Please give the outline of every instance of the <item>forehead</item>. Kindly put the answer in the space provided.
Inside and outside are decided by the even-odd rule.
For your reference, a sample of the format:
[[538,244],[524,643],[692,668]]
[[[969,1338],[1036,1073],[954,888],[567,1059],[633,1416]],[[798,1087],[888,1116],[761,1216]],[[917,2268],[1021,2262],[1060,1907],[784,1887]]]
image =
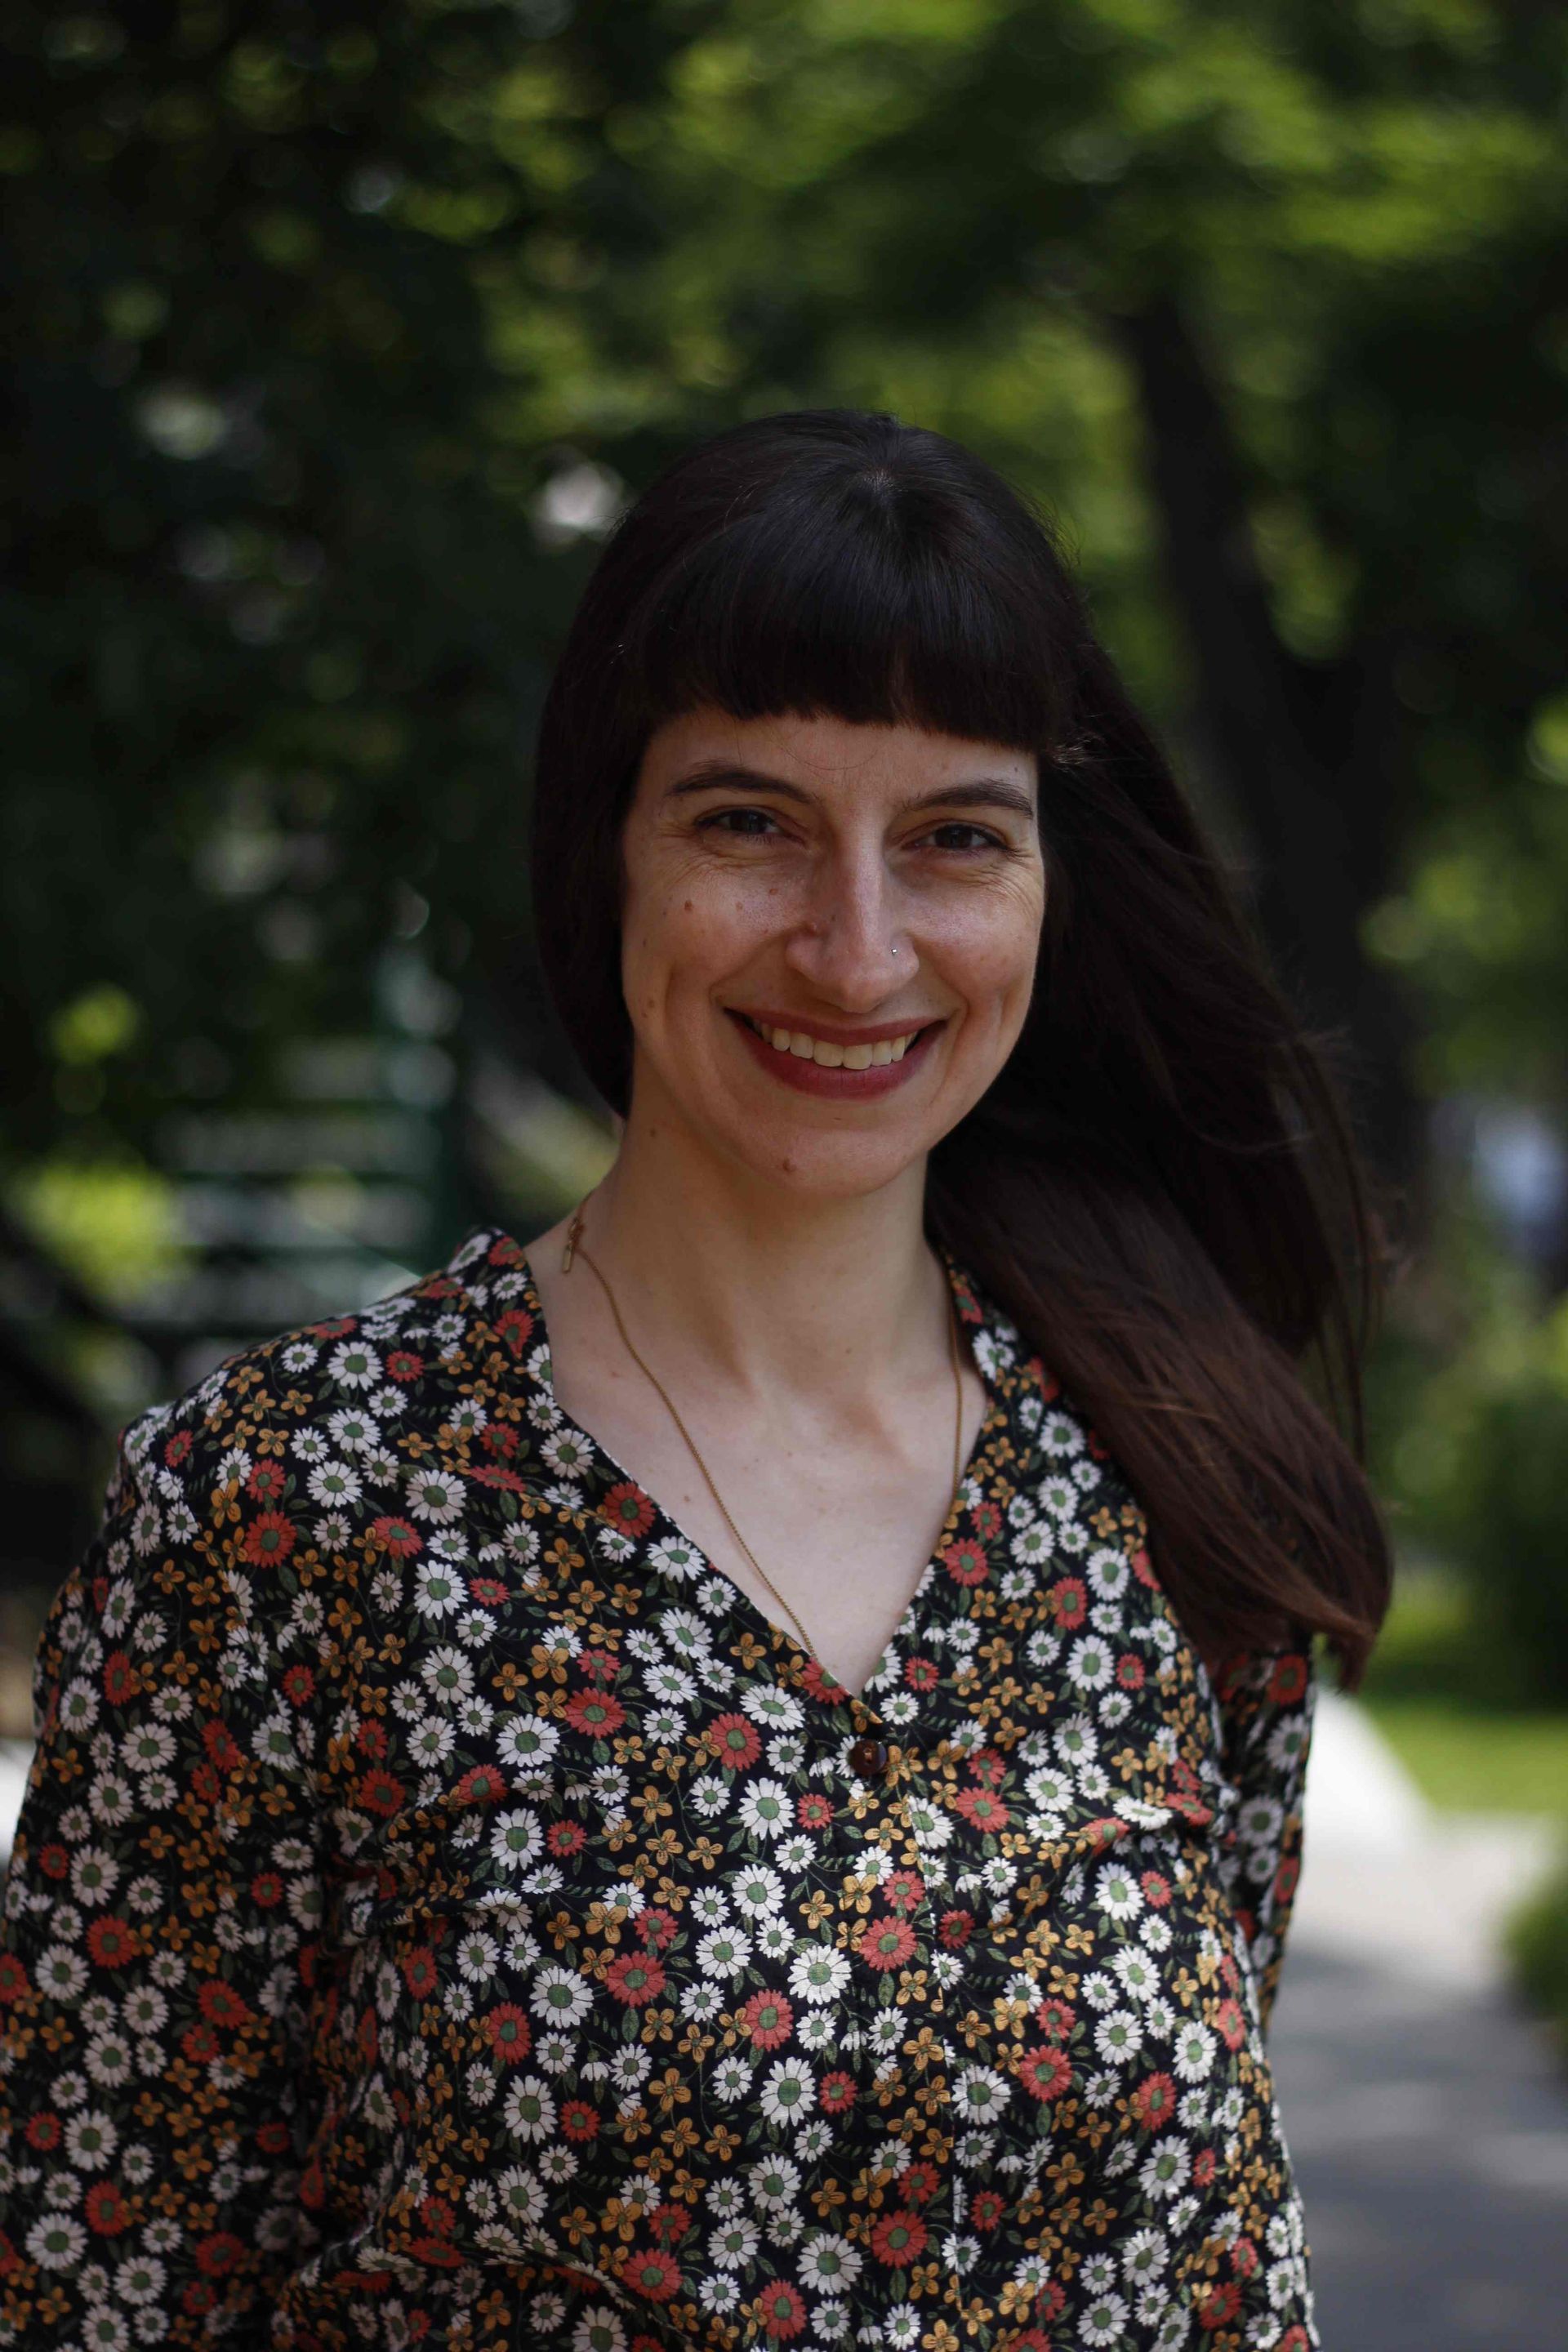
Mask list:
[[1037,775],[1035,755],[1028,751],[926,730],[911,725],[851,722],[831,714],[783,714],[741,719],[710,706],[667,719],[653,732],[645,751],[638,782],[658,797],[703,767],[744,769],[785,781],[820,796],[884,791],[902,796],[915,787],[924,792],[990,777],[1034,788]]

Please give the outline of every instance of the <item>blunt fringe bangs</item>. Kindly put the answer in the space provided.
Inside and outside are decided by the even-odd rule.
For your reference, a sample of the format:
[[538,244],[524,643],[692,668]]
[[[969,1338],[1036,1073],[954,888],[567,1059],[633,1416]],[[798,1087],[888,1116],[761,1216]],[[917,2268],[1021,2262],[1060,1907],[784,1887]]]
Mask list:
[[1036,754],[1047,906],[1030,1011],[1014,1053],[984,1097],[931,1155],[927,1224],[1011,1317],[1124,1468],[1148,1522],[1151,1561],[1210,1670],[1321,1634],[1354,1689],[1388,1604],[1389,1540],[1365,1476],[1361,1376],[1392,1256],[1324,1039],[1309,1034],[1276,985],[1261,947],[1160,747],[1132,707],[1040,512],[992,468],[950,438],[881,414],[823,408],[731,426],[679,457],[630,505],[606,542],[576,610],[542,712],[534,783],[532,888],[539,959],[563,1023],[595,1086],[618,1112],[629,1103],[633,1034],[620,987],[619,838],[647,742],[664,719],[709,705],[742,719],[790,713],[920,728]]

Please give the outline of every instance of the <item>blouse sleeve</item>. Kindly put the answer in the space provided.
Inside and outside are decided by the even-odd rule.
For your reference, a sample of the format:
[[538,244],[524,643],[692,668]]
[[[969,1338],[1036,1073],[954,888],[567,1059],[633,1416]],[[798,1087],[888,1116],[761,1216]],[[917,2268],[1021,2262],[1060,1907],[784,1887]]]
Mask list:
[[1306,1645],[1233,1658],[1221,1669],[1215,1683],[1226,1777],[1237,1790],[1238,1801],[1221,1844],[1221,1872],[1250,1953],[1263,2030],[1268,2031],[1277,1993],[1302,1857],[1303,1799],[1317,1689],[1311,1649]]
[[242,1465],[158,1409],[124,1434],[100,1532],[52,1604],[34,1674],[37,1750],[5,1887],[0,1957],[0,2341],[31,2344],[253,2342],[269,2340],[266,2285],[289,2258],[302,2145],[302,2027],[319,1897],[311,1789],[286,1691],[272,1675],[255,1624],[236,1523]]

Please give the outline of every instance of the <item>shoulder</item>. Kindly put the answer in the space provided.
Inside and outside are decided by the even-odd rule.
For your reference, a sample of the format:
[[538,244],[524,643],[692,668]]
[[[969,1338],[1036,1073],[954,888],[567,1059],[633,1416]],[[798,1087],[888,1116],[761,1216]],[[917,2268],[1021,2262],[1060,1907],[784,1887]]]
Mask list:
[[426,1549],[430,1536],[461,1515],[468,1482],[507,1484],[506,1457],[542,1389],[522,1249],[510,1236],[487,1227],[469,1234],[447,1263],[374,1305],[283,1332],[237,1352],[174,1399],[146,1410],[123,1431],[108,1499],[106,1533],[124,1566],[184,1545],[209,1553],[232,1579],[298,1591],[300,1571],[348,1577],[382,1554],[409,1557]]

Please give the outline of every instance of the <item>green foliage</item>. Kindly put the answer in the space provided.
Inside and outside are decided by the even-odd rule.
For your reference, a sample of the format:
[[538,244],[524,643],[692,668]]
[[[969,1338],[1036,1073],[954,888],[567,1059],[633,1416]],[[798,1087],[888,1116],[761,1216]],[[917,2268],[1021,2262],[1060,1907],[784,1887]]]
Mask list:
[[[1287,982],[1353,1034],[1363,1103],[1474,1084],[1563,1105],[1568,982],[1568,733],[1560,658],[1568,556],[1561,425],[1568,358],[1568,153],[1561,137],[1568,16],[1481,0],[1361,0],[1347,9],[1243,0],[253,0],[61,11],[17,0],[0,16],[0,163],[13,262],[14,430],[0,462],[8,614],[0,919],[11,974],[5,1192],[66,1247],[101,1174],[131,1261],[163,1250],[153,1198],[184,1113],[266,1103],[299,1041],[366,1027],[386,944],[417,939],[449,1007],[463,1101],[481,1057],[566,1074],[527,973],[527,750],[550,659],[616,501],[679,446],[732,418],[825,401],[885,406],[971,442],[1058,516],[1105,631],[1263,908]],[[1409,1525],[1468,1568],[1518,1656],[1568,1655],[1555,1464],[1568,1409],[1561,1333],[1476,1276],[1479,1306],[1443,1308],[1456,1361],[1419,1332],[1385,1350],[1379,1452]],[[530,1185],[463,1135],[454,1193],[476,1207]]]
[[1396,1607],[1371,1690],[1469,1698],[1503,1706],[1568,1699],[1568,1493],[1561,1471],[1568,1452],[1568,1298],[1542,1307],[1525,1276],[1501,1261],[1474,1234],[1449,1231],[1441,1244],[1465,1289],[1468,1310],[1450,1353],[1429,1353],[1426,1380],[1405,1373],[1405,1423],[1383,1455],[1385,1484],[1412,1539],[1429,1547],[1458,1571],[1463,1585],[1429,1584],[1405,1620]]
[[1561,1864],[1546,1884],[1518,1910],[1506,1927],[1507,1950],[1514,1979],[1525,1999],[1549,2023],[1562,2056],[1568,2061],[1568,1855],[1566,1852]]

